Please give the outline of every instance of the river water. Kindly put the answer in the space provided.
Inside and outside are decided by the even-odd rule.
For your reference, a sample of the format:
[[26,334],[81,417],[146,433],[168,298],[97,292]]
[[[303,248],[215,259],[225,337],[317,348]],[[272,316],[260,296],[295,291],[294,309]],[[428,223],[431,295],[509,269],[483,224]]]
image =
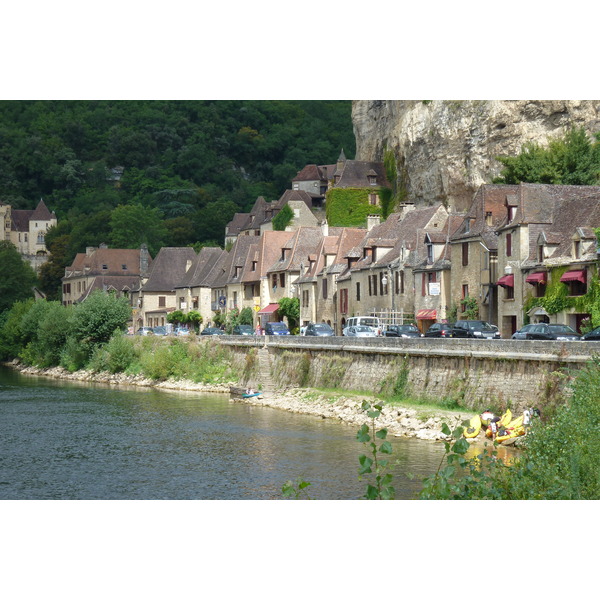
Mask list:
[[[231,402],[226,395],[164,391],[138,388],[118,389],[98,384],[81,384],[21,375],[0,366],[0,499],[25,500],[178,499],[281,499],[281,485],[300,476],[311,484],[308,495],[315,499],[359,499],[364,493],[367,481],[358,479],[358,457],[365,449],[356,439],[356,427],[308,415],[300,415],[266,407],[257,407]],[[436,470],[443,452],[443,444],[405,438],[391,438],[394,451],[392,458],[400,463],[394,468],[394,484],[398,498],[415,499],[423,478]]]

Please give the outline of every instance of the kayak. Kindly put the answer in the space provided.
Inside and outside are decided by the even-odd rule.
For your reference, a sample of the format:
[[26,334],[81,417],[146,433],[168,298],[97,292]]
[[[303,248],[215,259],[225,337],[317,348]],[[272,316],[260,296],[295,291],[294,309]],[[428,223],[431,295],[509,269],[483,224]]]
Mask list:
[[525,434],[525,429],[523,426],[523,414],[521,416],[513,420],[505,427],[506,433],[503,435],[498,435],[495,440],[500,443],[509,440],[519,437]]
[[242,398],[262,397],[262,393],[261,392],[257,392],[255,393],[246,393],[242,394]]
[[470,419],[468,426],[464,429],[463,436],[466,438],[472,438],[476,437],[479,433],[481,429],[482,424],[480,416],[476,415]]

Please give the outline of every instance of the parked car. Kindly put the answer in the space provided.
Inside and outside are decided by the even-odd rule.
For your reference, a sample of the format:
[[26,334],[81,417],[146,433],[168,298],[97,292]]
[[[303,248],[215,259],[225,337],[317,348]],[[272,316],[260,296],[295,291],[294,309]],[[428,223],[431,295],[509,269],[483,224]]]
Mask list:
[[244,335],[249,336],[254,335],[255,332],[253,327],[250,325],[244,324],[242,325],[238,325],[234,326],[233,331],[233,335]]
[[287,326],[284,322],[269,322],[265,324],[265,335],[290,335],[290,332]]
[[[344,330],[350,327],[355,326],[368,326],[372,328],[378,335],[382,335],[383,327],[381,321],[378,317],[368,316],[357,316],[348,318]],[[343,330],[343,335],[345,335]]]
[[443,338],[448,338],[453,337],[452,332],[454,327],[454,323],[433,323],[424,335],[424,337]]
[[166,336],[168,333],[167,328],[163,326],[158,326],[153,328],[153,331],[154,335]]
[[214,327],[205,327],[207,328],[203,329],[200,335],[224,335],[224,331],[218,328]]
[[154,335],[154,332],[152,328],[148,327],[142,327],[137,330],[136,335],[140,335],[145,336],[150,335]]
[[174,335],[179,336],[187,336],[190,334],[190,330],[186,328],[182,327],[179,327],[174,330]]
[[511,339],[527,339],[526,336],[527,332],[531,330],[536,324],[530,324],[523,326],[523,327],[512,334]]
[[498,328],[489,324],[488,322],[479,320],[457,320],[452,331],[452,337],[462,337],[478,339],[499,339],[501,336]]
[[334,336],[335,334],[334,330],[328,324],[324,323],[311,323],[307,325],[304,335],[307,336]]
[[597,327],[597,328],[589,332],[588,332],[581,336],[581,340],[588,341],[600,341],[600,327]]
[[352,326],[345,329],[344,335],[351,337],[377,337],[378,335],[376,331],[372,327],[360,325]]
[[389,325],[383,334],[387,337],[392,337],[413,338],[422,337],[422,335],[417,327],[413,324],[405,324],[401,325]]
[[580,340],[582,336],[566,324],[554,324],[542,323],[534,325],[534,327],[526,333],[526,339],[533,340],[554,340],[563,341]]

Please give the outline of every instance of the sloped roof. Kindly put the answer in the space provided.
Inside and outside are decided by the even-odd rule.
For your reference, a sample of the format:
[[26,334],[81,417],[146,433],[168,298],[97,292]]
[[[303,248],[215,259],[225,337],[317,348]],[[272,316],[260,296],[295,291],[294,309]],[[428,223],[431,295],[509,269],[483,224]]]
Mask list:
[[340,170],[336,169],[335,177],[340,179],[335,183],[335,187],[341,188],[354,187],[371,187],[368,177],[372,172],[376,177],[376,185],[383,187],[392,187],[387,179],[383,163],[351,160],[346,160]]
[[180,283],[174,288],[187,288],[203,286],[213,267],[223,253],[227,254],[226,251],[218,247],[203,247],[193,260],[192,265],[184,275]]
[[188,263],[190,267],[196,257],[196,253],[192,247],[162,247],[154,260],[150,269],[148,279],[142,288],[143,292],[171,292],[181,283],[188,269]]
[[[140,249],[113,249],[101,247],[93,250],[89,253],[78,253],[70,266],[65,268],[65,276],[78,272],[83,272],[87,275],[122,276],[134,275],[140,277]],[[148,256],[149,265],[152,265],[152,258]],[[122,266],[126,266],[125,270]]]
[[306,165],[301,171],[300,170],[297,174],[291,181],[313,181],[317,180],[322,181],[326,181],[327,177],[319,167],[315,164]]

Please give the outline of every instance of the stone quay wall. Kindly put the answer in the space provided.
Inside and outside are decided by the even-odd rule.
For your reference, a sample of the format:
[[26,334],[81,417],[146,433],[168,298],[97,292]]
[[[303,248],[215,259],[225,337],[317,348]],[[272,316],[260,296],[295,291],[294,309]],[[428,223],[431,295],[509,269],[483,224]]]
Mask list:
[[251,366],[258,349],[266,349],[269,355],[270,375],[277,388],[311,387],[336,388],[369,394],[401,392],[405,395],[427,402],[456,404],[475,411],[488,407],[500,410],[508,407],[515,412],[530,406],[542,407],[564,402],[568,395],[568,386],[575,372],[600,353],[600,342],[564,342],[512,340],[365,338],[356,340],[340,337],[263,336],[259,337],[219,336],[219,342],[230,347],[241,366],[245,366],[249,383],[260,383],[261,372]]

